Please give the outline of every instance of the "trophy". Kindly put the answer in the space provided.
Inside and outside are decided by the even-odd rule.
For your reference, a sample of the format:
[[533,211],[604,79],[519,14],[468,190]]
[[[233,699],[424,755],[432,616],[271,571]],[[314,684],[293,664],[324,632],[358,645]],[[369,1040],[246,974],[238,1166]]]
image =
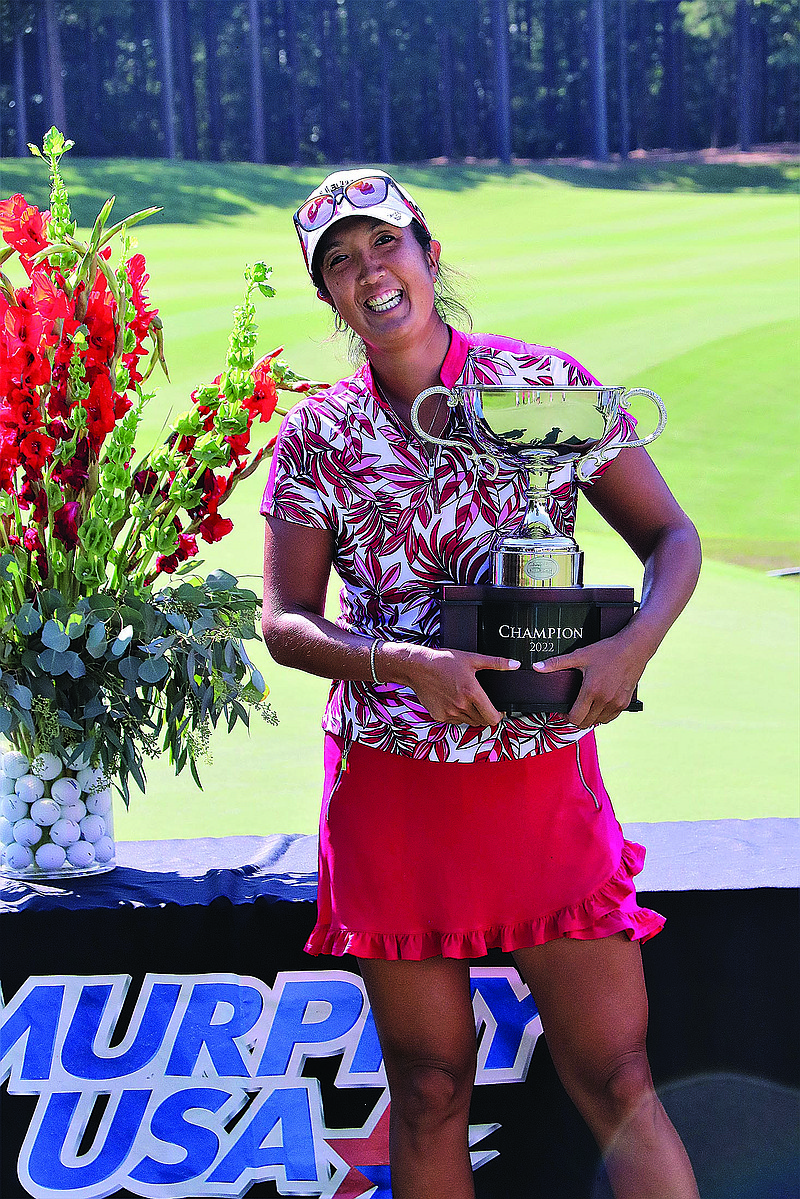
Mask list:
[[[440,584],[441,613],[440,646],[519,659],[522,667],[515,672],[479,671],[479,681],[498,710],[516,714],[570,711],[580,689],[582,675],[576,668],[543,675],[532,669],[533,663],[586,646],[619,632],[630,620],[635,608],[633,587],[583,586],[583,554],[573,538],[557,530],[548,509],[550,475],[566,466],[584,483],[595,468],[614,456],[608,445],[613,428],[632,397],[642,394],[654,402],[660,415],[656,429],[649,436],[625,443],[626,449],[646,445],[660,435],[667,421],[662,399],[648,389],[593,386],[508,387],[458,384],[452,389],[432,387],[417,395],[411,410],[412,427],[425,442],[464,449],[494,478],[502,466],[527,472],[527,504],[522,522],[509,531],[499,530],[491,549],[492,583],[477,585]],[[472,440],[432,436],[420,426],[419,413],[423,401],[432,394],[445,394],[449,408],[461,407]],[[642,710],[635,691],[628,711]]]

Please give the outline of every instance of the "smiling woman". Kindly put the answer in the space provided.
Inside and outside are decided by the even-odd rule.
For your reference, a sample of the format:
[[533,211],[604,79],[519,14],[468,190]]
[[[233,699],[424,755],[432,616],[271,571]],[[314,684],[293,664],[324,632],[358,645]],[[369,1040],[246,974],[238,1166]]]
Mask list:
[[[582,691],[569,715],[503,716],[489,700],[475,673],[518,668],[510,659],[438,648],[438,584],[482,582],[497,531],[523,519],[525,480],[511,466],[485,478],[469,449],[467,428],[441,452],[410,429],[410,409],[420,392],[433,388],[419,415],[436,437],[458,421],[441,394],[456,384],[573,385],[598,382],[573,358],[550,347],[455,330],[436,307],[441,248],[409,193],[383,172],[363,168],[327,178],[295,213],[295,225],[317,294],[363,343],[365,362],[352,376],[294,407],[281,428],[261,510],[266,517],[263,628],[268,649],[279,662],[334,680],[323,722],[326,733],[317,923],[306,947],[310,953],[355,954],[359,960],[382,1045],[391,1093],[392,1189],[396,1199],[468,1199],[473,1196],[467,1116],[477,1053],[467,967],[494,946],[511,951],[536,1000],[553,1060],[604,1152],[616,1199],[698,1199],[684,1150],[654,1093],[644,1048],[647,1009],[638,944],[659,932],[664,919],[637,904],[634,882],[645,850],[624,838],[599,773],[593,730],[625,709],[644,667],[691,594],[700,565],[696,533],[642,448],[627,448],[633,425],[622,417],[607,442],[612,460],[588,479],[588,498],[645,562],[642,606],[622,634],[547,663],[549,668],[583,670]],[[555,479],[547,510],[560,531],[571,534],[577,498],[575,481]],[[338,623],[325,619],[324,600],[332,564],[344,583]]]

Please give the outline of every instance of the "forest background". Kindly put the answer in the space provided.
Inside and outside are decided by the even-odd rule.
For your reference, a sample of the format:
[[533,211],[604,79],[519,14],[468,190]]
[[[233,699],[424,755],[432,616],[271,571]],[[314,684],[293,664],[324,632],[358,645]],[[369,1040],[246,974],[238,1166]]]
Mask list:
[[[605,774],[621,820],[653,820],[794,815],[797,810],[797,578],[767,573],[798,566],[798,227],[797,212],[798,10],[783,0],[458,0],[247,0],[13,0],[0,0],[1,188],[47,208],[46,175],[24,148],[55,122],[78,144],[62,165],[77,219],[85,228],[109,193],[116,192],[115,218],[156,203],[164,210],[135,232],[152,276],[150,292],[164,320],[172,383],[161,382],[147,418],[155,439],[167,414],[185,409],[191,389],[219,372],[245,263],[263,257],[274,266],[278,297],[259,309],[260,353],[285,343],[292,366],[317,378],[336,379],[350,368],[304,273],[290,221],[292,211],[331,164],[355,160],[388,162],[420,201],[451,262],[461,267],[475,326],[567,348],[607,381],[655,388],[666,400],[670,424],[652,454],[704,536],[706,564],[697,595],[645,674],[643,716],[621,718],[602,733]],[[203,794],[162,760],[149,766],[149,787],[118,820],[120,838],[312,831],[319,810],[322,680],[278,667],[259,655],[281,725],[214,739]],[[230,502],[235,532],[207,552],[207,564],[256,577],[260,563],[259,472]],[[587,581],[641,585],[639,564],[583,504],[578,536],[587,556]]]

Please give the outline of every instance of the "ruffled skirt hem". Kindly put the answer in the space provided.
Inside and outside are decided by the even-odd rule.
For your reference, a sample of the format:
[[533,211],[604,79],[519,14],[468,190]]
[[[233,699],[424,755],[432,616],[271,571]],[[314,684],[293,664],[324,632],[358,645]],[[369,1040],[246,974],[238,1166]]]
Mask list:
[[624,841],[620,867],[602,886],[584,900],[544,916],[516,923],[458,932],[432,931],[401,933],[385,933],[358,931],[317,923],[304,948],[310,954],[351,955],[384,960],[421,960],[436,956],[467,959],[484,956],[491,948],[509,952],[561,938],[591,940],[625,932],[630,940],[645,942],[662,930],[666,919],[657,912],[638,906],[632,878],[642,870],[646,851],[644,847],[632,841]]

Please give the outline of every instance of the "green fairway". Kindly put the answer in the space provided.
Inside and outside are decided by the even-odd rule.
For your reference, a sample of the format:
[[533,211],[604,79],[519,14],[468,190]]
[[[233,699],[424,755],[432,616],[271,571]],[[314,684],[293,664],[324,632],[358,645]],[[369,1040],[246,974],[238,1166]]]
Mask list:
[[[698,593],[643,678],[644,714],[623,716],[600,735],[607,782],[621,819],[642,820],[797,815],[797,580],[766,576],[769,567],[798,565],[798,257],[795,168],[638,165],[611,172],[583,169],[396,168],[398,177],[409,184],[443,244],[443,257],[468,275],[465,290],[476,327],[566,349],[606,382],[649,387],[663,395],[670,421],[652,454],[705,539],[707,563]],[[167,414],[186,408],[191,388],[219,373],[245,262],[263,259],[274,266],[278,297],[259,307],[261,353],[282,343],[294,368],[327,380],[348,372],[342,343],[332,340],[328,310],[313,296],[291,224],[291,210],[320,177],[316,169],[142,162],[115,164],[75,160],[64,169],[80,220],[92,219],[106,193],[118,192],[117,218],[148,204],[164,204],[164,214],[135,231],[151,272],[150,291],[164,318],[172,384],[161,387],[147,417],[154,437]],[[310,830],[315,826],[320,784],[319,718],[327,683],[270,664],[260,656],[282,724],[254,728],[252,737],[216,735],[204,793],[160,761],[149,768],[149,792],[118,818],[117,835],[125,839]],[[206,565],[259,574],[262,530],[257,508],[265,471],[239,490],[226,511],[236,521],[233,535],[207,550]],[[590,510],[580,514],[578,539],[586,552],[586,582],[640,582],[640,571],[629,553]],[[3,194],[19,190],[43,204],[41,164],[4,162]],[[653,426],[653,407],[639,399],[633,407],[643,431]]]

